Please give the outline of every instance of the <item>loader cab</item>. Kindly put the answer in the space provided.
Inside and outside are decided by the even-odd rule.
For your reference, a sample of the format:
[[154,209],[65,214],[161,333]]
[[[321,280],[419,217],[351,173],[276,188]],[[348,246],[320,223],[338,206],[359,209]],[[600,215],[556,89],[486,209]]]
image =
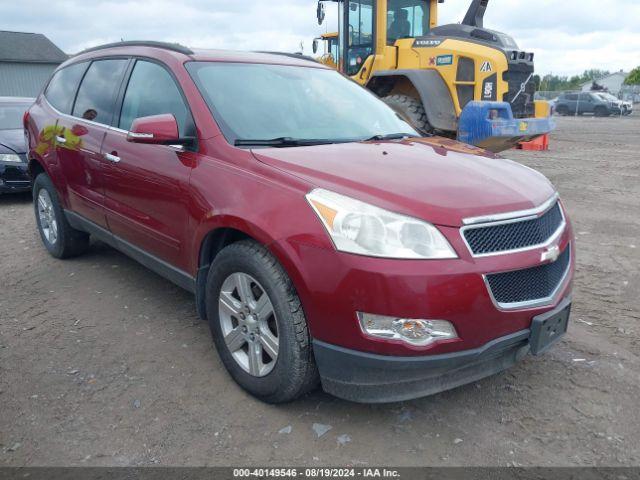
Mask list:
[[367,72],[361,72],[368,58],[375,54],[384,54],[383,50],[387,46],[393,47],[398,40],[420,37],[427,34],[431,27],[435,26],[438,0],[345,0],[338,2],[340,11],[339,16],[343,19],[343,23],[340,36],[341,42],[341,51],[345,52],[339,69],[350,76],[355,76],[360,72],[362,77]]
[[[314,55],[319,55],[315,57],[317,61],[334,69],[337,69],[340,61],[340,51],[339,34],[338,32],[322,34],[321,36],[314,39],[312,48]],[[319,56],[320,44],[322,44],[323,51]]]

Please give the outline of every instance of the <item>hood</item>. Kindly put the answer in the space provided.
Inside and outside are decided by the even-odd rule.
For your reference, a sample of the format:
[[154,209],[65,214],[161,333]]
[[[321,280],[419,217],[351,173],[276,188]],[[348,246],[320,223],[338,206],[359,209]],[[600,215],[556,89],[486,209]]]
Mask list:
[[26,153],[26,149],[24,131],[20,128],[15,130],[0,130],[0,153],[14,153],[21,154]]
[[273,148],[254,150],[253,154],[259,161],[299,177],[314,186],[334,191],[389,210],[424,219],[435,224],[447,226],[461,226],[464,218],[535,208],[550,198],[556,191],[545,177],[532,169],[476,148],[445,139],[426,138],[395,142],[366,142],[291,148]]

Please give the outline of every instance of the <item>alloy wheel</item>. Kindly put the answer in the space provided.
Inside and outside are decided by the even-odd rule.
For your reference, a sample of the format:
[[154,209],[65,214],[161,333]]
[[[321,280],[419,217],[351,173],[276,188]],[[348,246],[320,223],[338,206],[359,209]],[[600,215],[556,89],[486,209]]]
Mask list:
[[58,224],[52,200],[48,191],[44,188],[38,191],[37,203],[39,220],[41,229],[46,240],[49,244],[53,245],[56,243],[58,236]]
[[235,361],[241,366],[244,371],[255,377],[263,377],[269,374],[275,366],[278,357],[279,343],[277,323],[273,305],[267,293],[260,283],[248,274],[237,272],[227,277],[223,283],[219,297],[219,319],[225,343]]

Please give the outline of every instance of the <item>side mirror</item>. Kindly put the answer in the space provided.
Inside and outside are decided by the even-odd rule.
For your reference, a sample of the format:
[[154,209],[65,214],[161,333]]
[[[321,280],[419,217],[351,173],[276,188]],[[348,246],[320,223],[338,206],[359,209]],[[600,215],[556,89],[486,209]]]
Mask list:
[[127,136],[127,141],[135,143],[154,144],[181,144],[185,143],[185,139],[180,138],[178,125],[175,117],[171,114],[163,114],[137,118],[133,122]]
[[318,48],[318,39],[314,39],[312,45],[312,50],[314,54],[317,54]]
[[318,1],[317,10],[317,17],[318,25],[322,25],[324,21],[325,17],[325,10],[324,5],[321,0]]

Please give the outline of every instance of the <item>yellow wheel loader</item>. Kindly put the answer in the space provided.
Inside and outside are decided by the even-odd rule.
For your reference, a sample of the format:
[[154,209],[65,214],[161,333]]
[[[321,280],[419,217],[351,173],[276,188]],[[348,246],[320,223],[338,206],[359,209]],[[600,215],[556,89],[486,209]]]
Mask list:
[[338,69],[339,47],[339,34],[336,32],[324,34],[313,40],[313,51],[314,55],[318,53],[319,43],[322,42],[324,46],[324,53],[317,58],[318,61],[334,69]]
[[445,0],[319,0],[317,10],[318,24],[322,24],[325,17],[325,3],[337,4],[340,26],[338,34],[327,34],[314,41],[315,52],[319,41],[326,41],[325,54],[319,61],[336,68],[376,94],[424,132],[433,132],[497,152],[510,148],[519,142],[533,139],[552,130],[554,126],[548,103],[533,100],[535,87],[533,81],[534,55],[520,49],[510,35],[484,28],[483,19],[489,0],[473,0],[462,24],[437,25],[438,6]]

